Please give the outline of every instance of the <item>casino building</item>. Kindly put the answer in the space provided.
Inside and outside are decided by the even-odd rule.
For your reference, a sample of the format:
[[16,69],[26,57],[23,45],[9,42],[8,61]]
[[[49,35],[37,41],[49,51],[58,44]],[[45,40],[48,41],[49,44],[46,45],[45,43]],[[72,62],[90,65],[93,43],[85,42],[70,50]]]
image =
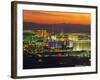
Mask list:
[[74,46],[73,49],[75,51],[79,51],[83,50],[90,51],[91,49],[91,39],[89,34],[85,33],[69,33],[68,36],[68,40],[70,41],[70,45]]

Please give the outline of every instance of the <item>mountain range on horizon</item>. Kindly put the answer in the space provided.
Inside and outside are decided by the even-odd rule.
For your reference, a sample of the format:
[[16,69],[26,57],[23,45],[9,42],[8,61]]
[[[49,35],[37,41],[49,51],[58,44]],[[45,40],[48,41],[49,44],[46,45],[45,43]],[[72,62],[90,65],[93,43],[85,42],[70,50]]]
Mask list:
[[83,33],[90,33],[91,29],[90,25],[86,25],[76,24],[43,24],[29,23],[25,23],[24,21],[23,26],[23,30],[35,30],[42,29],[43,30],[44,29],[50,32],[52,31],[55,32],[64,32],[69,33],[70,32]]

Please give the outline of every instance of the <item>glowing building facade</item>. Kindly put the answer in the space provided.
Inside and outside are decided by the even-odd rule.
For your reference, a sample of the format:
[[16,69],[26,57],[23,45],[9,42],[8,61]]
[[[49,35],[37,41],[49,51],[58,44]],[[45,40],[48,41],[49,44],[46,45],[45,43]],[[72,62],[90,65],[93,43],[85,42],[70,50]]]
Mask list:
[[68,40],[71,41],[70,44],[73,45],[73,50],[76,51],[84,50],[89,51],[91,50],[91,44],[90,35],[85,33],[69,33],[68,36]]
[[[35,30],[37,31],[31,30],[33,31],[29,30],[31,31],[24,31],[24,41],[28,41],[35,42],[34,44],[41,43],[42,45],[47,47],[47,46],[52,49],[53,48],[54,49],[58,49],[56,50],[62,49],[62,51],[66,50],[77,51],[91,51],[91,41],[90,34],[88,33],[63,33],[65,32],[53,33],[53,35],[51,31],[51,33],[46,30]],[[38,44],[37,46],[39,46]]]

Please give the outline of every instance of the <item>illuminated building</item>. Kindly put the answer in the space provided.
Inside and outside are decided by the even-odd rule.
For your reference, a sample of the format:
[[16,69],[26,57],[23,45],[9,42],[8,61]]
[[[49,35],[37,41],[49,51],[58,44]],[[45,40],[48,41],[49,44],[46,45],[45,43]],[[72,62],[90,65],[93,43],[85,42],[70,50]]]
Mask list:
[[63,32],[62,31],[59,35],[59,40],[62,41],[66,41],[65,33]]
[[79,51],[83,50],[90,51],[91,47],[91,44],[90,35],[85,33],[69,33],[68,36],[68,40],[73,42],[70,42],[70,44],[73,44],[73,50],[75,51]]
[[74,51],[91,51],[91,41],[90,34],[88,33],[67,33],[61,32],[59,33],[49,32],[46,30],[27,30],[25,31],[24,29],[24,38],[23,36],[24,40],[24,41],[33,42],[37,42],[35,43],[38,47],[39,46],[41,42],[41,46],[47,46],[52,49],[52,48],[55,49],[59,49],[57,50],[62,49],[64,52],[64,50],[68,50],[71,51],[69,50]]

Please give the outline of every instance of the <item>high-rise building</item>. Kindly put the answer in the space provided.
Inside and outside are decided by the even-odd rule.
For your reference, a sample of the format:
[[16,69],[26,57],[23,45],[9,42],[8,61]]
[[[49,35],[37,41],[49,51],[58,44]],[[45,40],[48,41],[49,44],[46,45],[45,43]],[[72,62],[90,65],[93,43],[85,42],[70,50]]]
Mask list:
[[76,51],[85,50],[90,51],[91,49],[91,44],[90,35],[85,33],[69,33],[68,35],[68,39],[70,42],[69,46],[71,43],[73,46],[73,50]]

